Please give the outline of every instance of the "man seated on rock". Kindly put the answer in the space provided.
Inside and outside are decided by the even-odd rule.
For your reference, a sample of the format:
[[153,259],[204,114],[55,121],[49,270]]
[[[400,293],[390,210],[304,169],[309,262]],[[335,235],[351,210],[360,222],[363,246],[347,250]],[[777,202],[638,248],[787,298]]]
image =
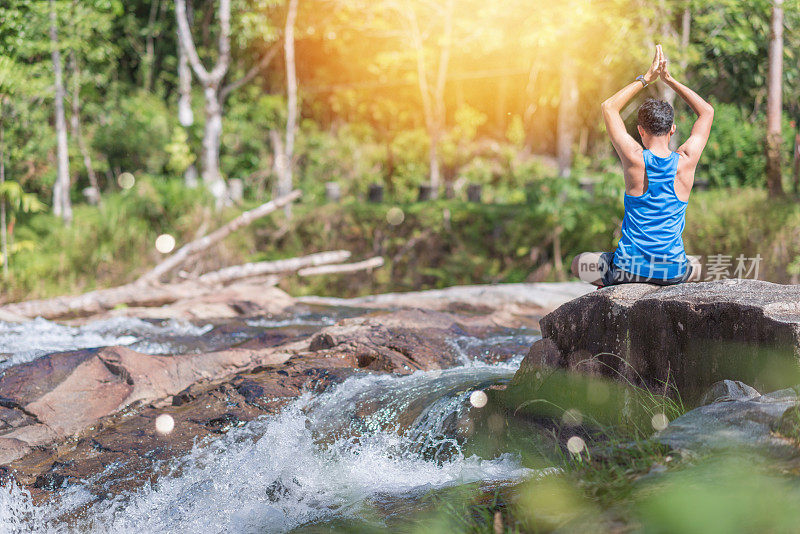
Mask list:
[[[710,133],[714,112],[712,106],[693,91],[674,79],[668,72],[666,57],[658,44],[653,62],[646,74],[639,76],[602,104],[603,117],[613,145],[622,162],[625,182],[624,213],[620,239],[615,252],[591,252],[579,254],[572,262],[572,271],[575,276],[600,287],[624,283],[648,283],[667,285],[700,280],[699,258],[689,258],[685,253],[682,237],[685,221],[685,213],[694,180],[695,170]],[[675,132],[674,111],[670,104],[662,100],[647,99],[638,110],[638,128],[644,148],[628,133],[620,113],[627,103],[646,86],[660,78],[681,97],[698,116],[686,141],[674,153],[670,148],[670,138]]]

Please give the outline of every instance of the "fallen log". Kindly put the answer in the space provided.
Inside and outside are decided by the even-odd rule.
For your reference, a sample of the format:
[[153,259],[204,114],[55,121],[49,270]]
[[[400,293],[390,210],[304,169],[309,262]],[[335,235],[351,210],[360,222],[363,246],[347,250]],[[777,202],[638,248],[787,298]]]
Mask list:
[[330,251],[294,258],[234,266],[205,274],[194,280],[166,285],[142,285],[133,283],[111,288],[97,290],[77,296],[66,296],[8,304],[0,308],[0,320],[20,321],[29,318],[40,317],[51,319],[92,315],[110,310],[122,305],[133,307],[149,307],[166,305],[188,297],[198,297],[217,291],[220,284],[229,283],[240,279],[272,274],[287,274],[308,266],[319,266],[329,263],[346,260],[350,255],[350,251]]
[[368,270],[380,267],[384,265],[384,259],[381,257],[374,257],[360,262],[330,265],[325,265],[301,269],[296,273],[300,276],[309,276],[355,272],[364,270]]
[[166,286],[144,286],[132,284],[92,291],[79,296],[66,296],[8,304],[0,308],[4,312],[28,318],[41,317],[48,319],[83,316],[99,313],[109,310],[121,305],[134,306],[158,306],[171,303],[183,298],[207,293],[213,291],[213,287],[205,287],[193,282],[185,282]]
[[280,260],[249,263],[225,268],[198,276],[197,281],[204,284],[223,284],[242,279],[264,275],[290,273],[303,269],[347,260],[351,255],[350,251],[341,250],[337,251],[325,252],[299,257]]
[[213,232],[187,244],[139,278],[134,284],[143,285],[157,283],[166,274],[184,264],[190,257],[203,251],[216,244],[235,231],[289,204],[300,197],[301,193],[298,189],[284,196],[266,203],[252,210],[243,213],[228,223]]

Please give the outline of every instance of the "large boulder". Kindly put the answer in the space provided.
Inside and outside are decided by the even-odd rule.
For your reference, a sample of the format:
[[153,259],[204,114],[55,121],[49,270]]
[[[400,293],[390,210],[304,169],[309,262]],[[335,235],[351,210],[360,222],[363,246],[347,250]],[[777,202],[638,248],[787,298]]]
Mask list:
[[722,379],[741,380],[763,390],[775,389],[800,382],[798,360],[800,341],[800,286],[775,284],[763,281],[735,279],[664,287],[644,284],[631,284],[607,287],[568,302],[540,320],[542,338],[530,349],[515,380],[523,380],[526,373],[543,366],[554,366],[614,377],[663,390],[665,383],[676,387],[685,399],[697,398],[708,386]]

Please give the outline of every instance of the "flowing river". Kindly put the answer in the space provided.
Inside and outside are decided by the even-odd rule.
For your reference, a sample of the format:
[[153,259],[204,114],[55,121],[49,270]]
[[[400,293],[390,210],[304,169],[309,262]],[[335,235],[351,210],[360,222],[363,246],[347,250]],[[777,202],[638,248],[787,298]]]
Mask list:
[[[472,483],[493,487],[548,473],[524,468],[519,457],[508,452],[482,458],[466,451],[470,436],[471,393],[511,379],[525,351],[537,337],[534,332],[519,330],[485,338],[455,337],[450,342],[464,363],[451,369],[405,375],[358,374],[321,393],[306,392],[273,416],[261,417],[212,440],[198,442],[186,456],[170,460],[168,473],[155,481],[121,494],[98,495],[96,484],[90,491],[88,481],[75,481],[37,505],[26,491],[7,481],[0,489],[0,532],[104,532],[127,533],[160,532],[284,532],[341,519],[383,521],[414,508],[415,500],[430,491]],[[17,365],[54,351],[122,344],[144,353],[162,354],[219,349],[267,331],[306,329],[311,332],[355,311],[333,310],[219,325],[115,319],[67,327],[39,319],[24,325],[0,324],[0,353],[6,357],[1,366]],[[104,475],[113,474],[113,464]]]

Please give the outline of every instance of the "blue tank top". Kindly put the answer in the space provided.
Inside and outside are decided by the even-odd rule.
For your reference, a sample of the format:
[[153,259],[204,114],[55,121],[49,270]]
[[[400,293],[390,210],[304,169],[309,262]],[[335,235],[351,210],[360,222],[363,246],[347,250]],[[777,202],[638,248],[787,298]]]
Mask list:
[[643,153],[647,183],[647,190],[640,196],[624,195],[624,216],[621,232],[621,236],[612,262],[619,268],[639,276],[666,280],[683,276],[687,270],[688,260],[685,253],[682,235],[685,224],[685,213],[688,203],[678,199],[674,187],[677,171],[679,156],[675,151],[665,158],[657,156],[645,149]]

